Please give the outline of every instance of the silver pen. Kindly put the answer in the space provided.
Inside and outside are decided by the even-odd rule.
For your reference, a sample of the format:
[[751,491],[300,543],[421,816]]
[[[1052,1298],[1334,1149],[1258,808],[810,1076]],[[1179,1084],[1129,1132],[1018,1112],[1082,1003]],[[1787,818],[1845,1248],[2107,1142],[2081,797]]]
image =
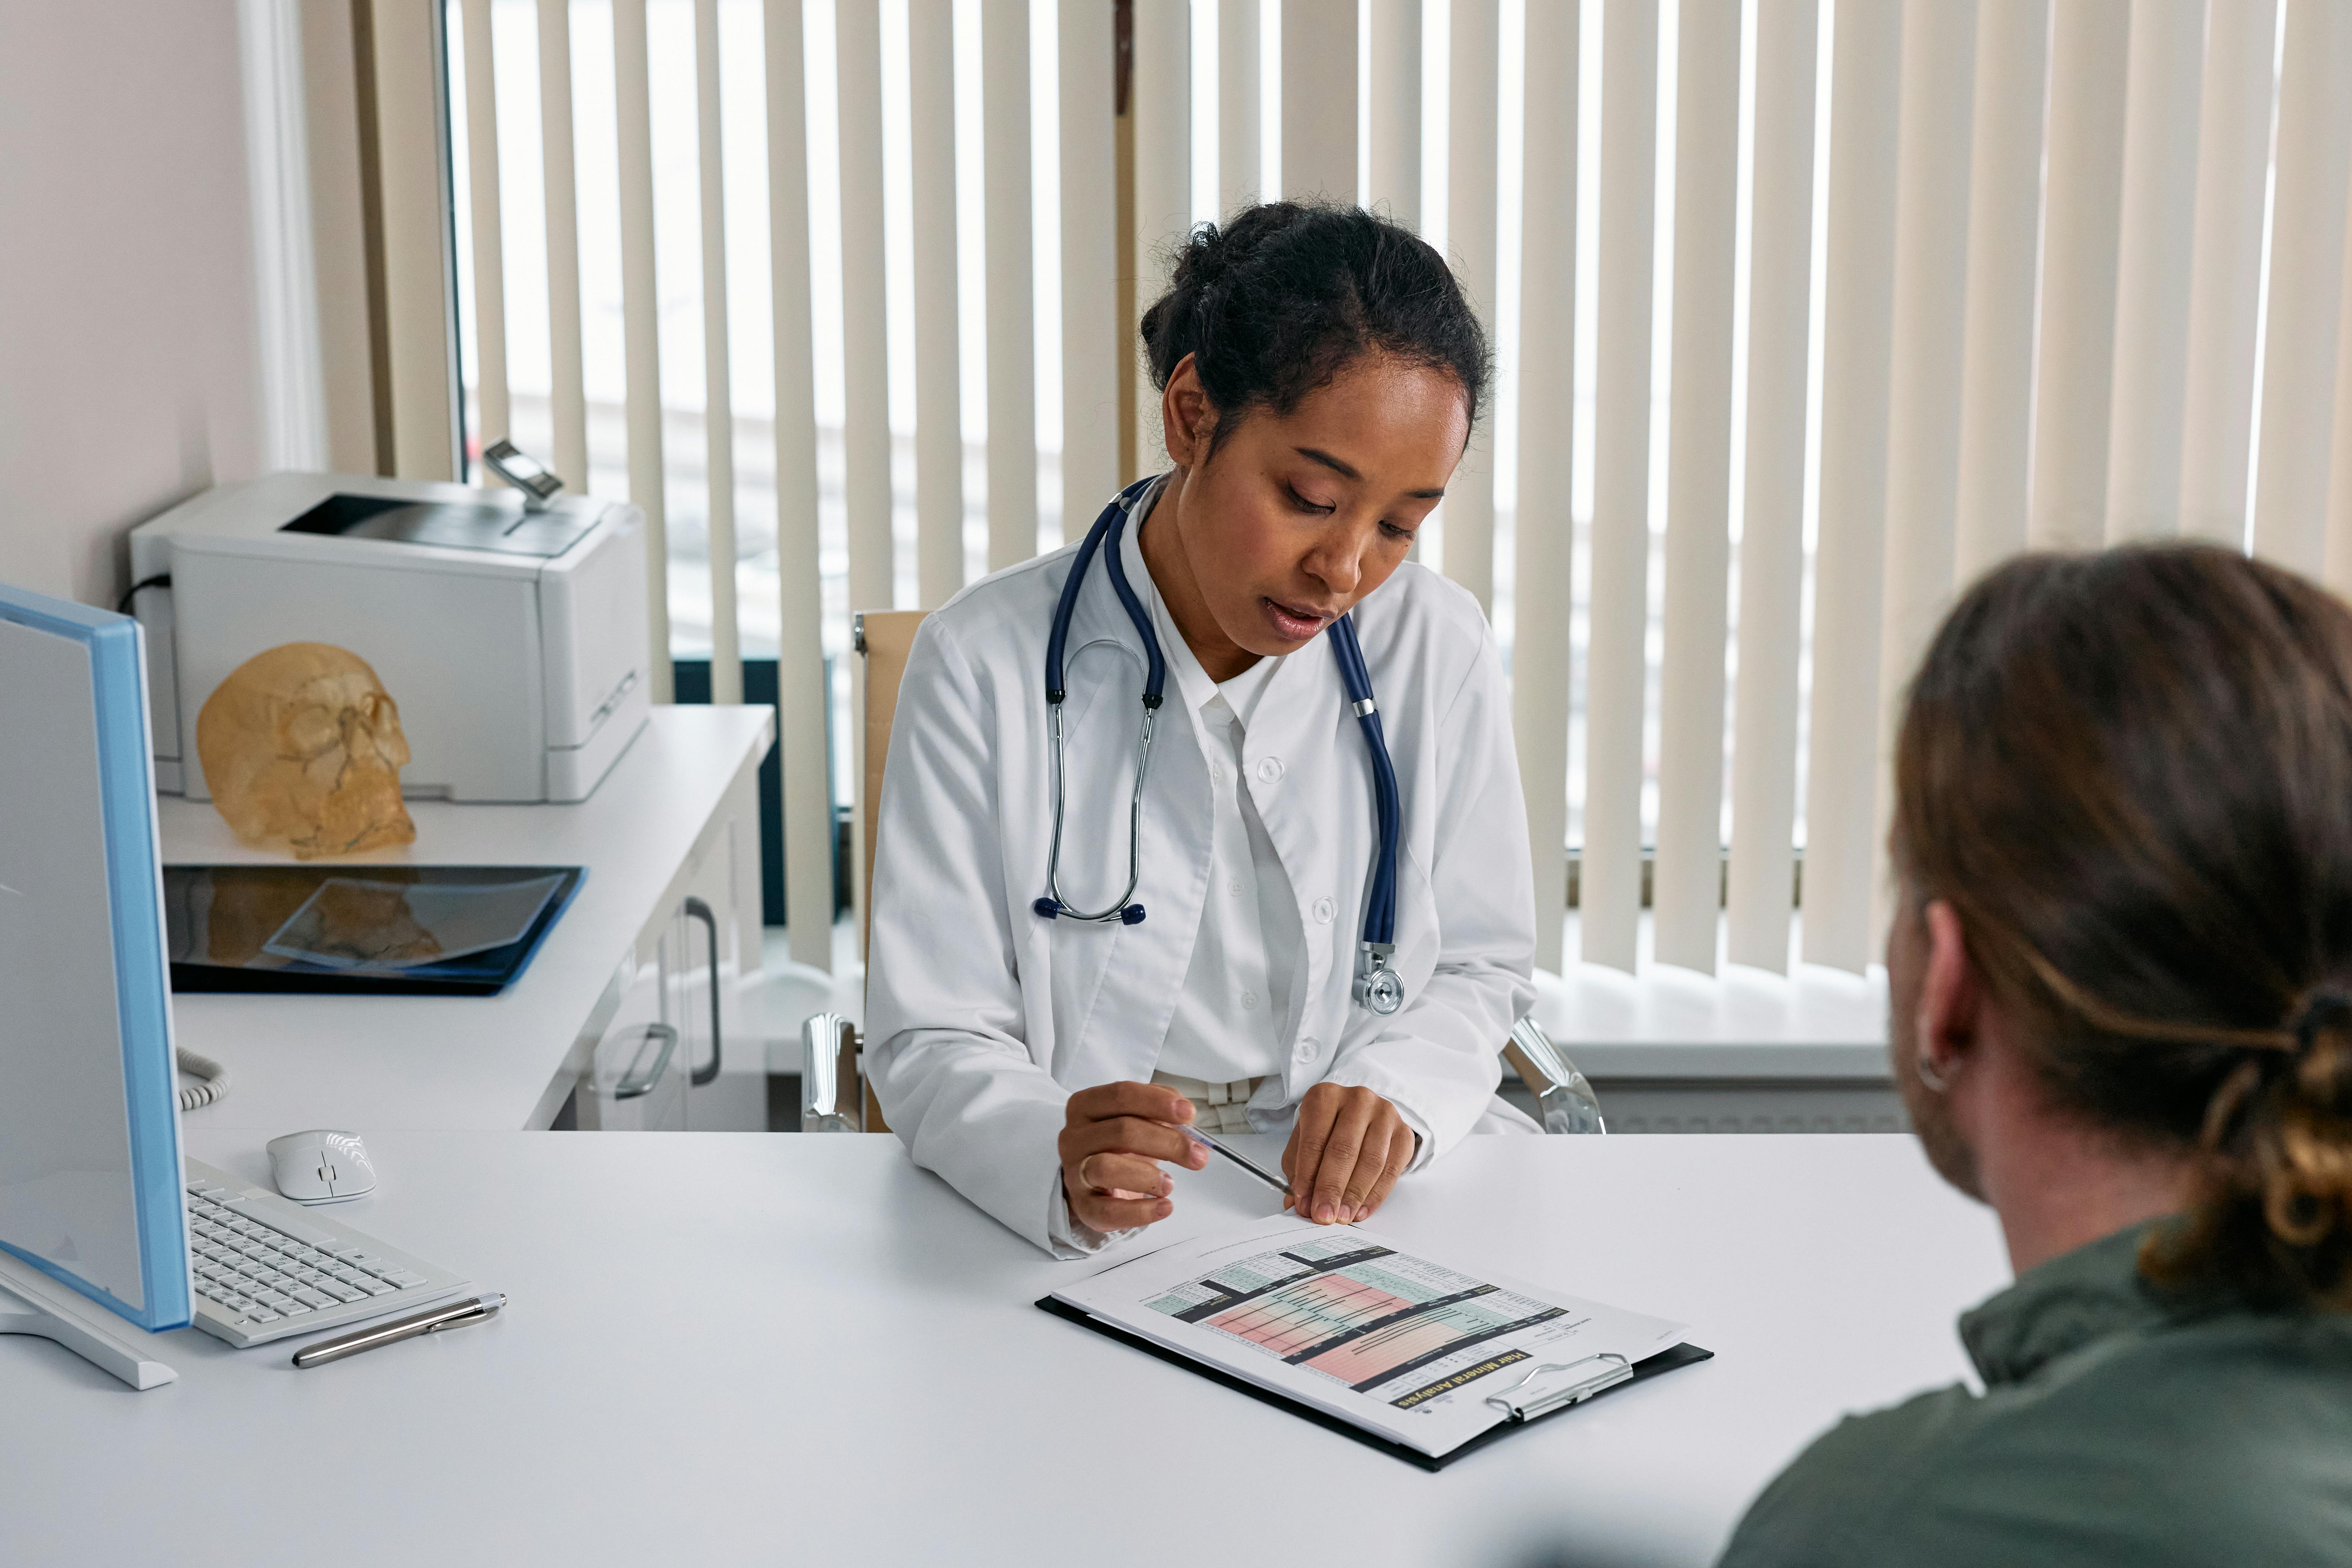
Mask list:
[[400,1341],[484,1321],[497,1314],[507,1301],[503,1293],[487,1292],[476,1297],[440,1304],[404,1317],[312,1343],[295,1352],[291,1363],[297,1369],[316,1366]]
[[1286,1179],[1268,1171],[1214,1138],[1201,1131],[1190,1125],[1179,1124],[1179,1131],[1198,1143],[1223,1156],[1278,1192],[1288,1194],[1291,1185]]

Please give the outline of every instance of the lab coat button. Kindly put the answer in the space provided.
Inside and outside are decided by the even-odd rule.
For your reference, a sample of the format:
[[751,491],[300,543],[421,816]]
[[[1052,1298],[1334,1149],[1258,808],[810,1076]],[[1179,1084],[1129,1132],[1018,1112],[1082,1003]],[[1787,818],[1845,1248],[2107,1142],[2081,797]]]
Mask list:
[[1318,1045],[1318,1040],[1311,1037],[1300,1038],[1297,1046],[1295,1053],[1297,1060],[1302,1064],[1310,1063],[1316,1056]]
[[1254,992],[1244,992],[1242,998],[1244,1008],[1248,1009],[1254,1009],[1257,1003],[1257,997]]
[[1336,917],[1336,907],[1333,900],[1328,897],[1317,899],[1311,908],[1314,919],[1320,923],[1331,923]]
[[1268,756],[1261,760],[1256,766],[1257,775],[1261,781],[1270,784],[1277,782],[1284,776],[1285,766],[1278,757]]

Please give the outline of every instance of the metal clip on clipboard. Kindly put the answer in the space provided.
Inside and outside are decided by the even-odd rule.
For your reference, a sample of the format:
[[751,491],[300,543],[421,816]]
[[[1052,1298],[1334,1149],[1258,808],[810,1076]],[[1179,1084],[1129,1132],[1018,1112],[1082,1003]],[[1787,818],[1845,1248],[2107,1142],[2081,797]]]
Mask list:
[[[1505,1413],[1514,1422],[1526,1422],[1561,1407],[1584,1401],[1601,1392],[1632,1379],[1633,1365],[1623,1356],[1606,1352],[1567,1363],[1545,1363],[1532,1368],[1507,1389],[1487,1397],[1484,1403]],[[1574,1372],[1594,1363],[1612,1363],[1564,1385],[1536,1394],[1520,1394],[1531,1381],[1546,1373]]]

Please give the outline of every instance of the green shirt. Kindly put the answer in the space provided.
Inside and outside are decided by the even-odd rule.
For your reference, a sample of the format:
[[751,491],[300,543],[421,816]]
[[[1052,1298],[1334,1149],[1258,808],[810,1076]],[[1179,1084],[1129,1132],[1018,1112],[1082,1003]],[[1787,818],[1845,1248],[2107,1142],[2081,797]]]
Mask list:
[[1839,1568],[1847,1564],[2137,1564],[2352,1565],[2352,1314],[2258,1312],[2222,1294],[2160,1292],[2137,1274],[2140,1226],[2042,1264],[1960,1320],[1960,1335],[1986,1386],[1981,1394],[1957,1384],[1839,1425],[1813,1444],[1757,1499],[1734,1535],[1718,1568]]

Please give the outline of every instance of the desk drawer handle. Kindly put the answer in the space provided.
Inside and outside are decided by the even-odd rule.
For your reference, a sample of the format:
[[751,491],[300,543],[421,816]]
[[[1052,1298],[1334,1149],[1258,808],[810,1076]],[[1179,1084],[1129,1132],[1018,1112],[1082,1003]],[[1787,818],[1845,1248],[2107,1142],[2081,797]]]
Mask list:
[[[613,1091],[614,1100],[622,1100],[646,1096],[659,1082],[668,1065],[677,1042],[677,1030],[665,1024],[652,1023],[642,1026],[643,1034],[627,1071]],[[650,1068],[641,1072],[637,1070],[644,1059],[646,1045],[657,1041],[660,1047]]]
[[711,1039],[711,1058],[707,1068],[694,1069],[690,1074],[690,1084],[698,1087],[710,1083],[719,1075],[721,1061],[720,941],[718,922],[711,907],[698,898],[689,897],[684,900],[683,910],[688,917],[699,921],[706,926],[709,942],[709,963]]

